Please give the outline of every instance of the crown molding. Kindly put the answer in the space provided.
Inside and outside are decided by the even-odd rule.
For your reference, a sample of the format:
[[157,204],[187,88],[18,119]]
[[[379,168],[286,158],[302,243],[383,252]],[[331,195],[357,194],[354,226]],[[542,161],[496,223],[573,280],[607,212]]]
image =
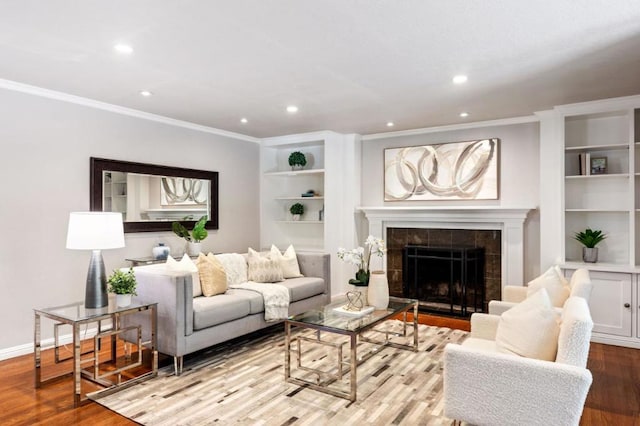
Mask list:
[[391,138],[432,133],[487,127],[501,126],[539,122],[539,117],[533,115],[525,116],[501,119],[448,125],[399,131],[371,134],[362,136],[362,141],[370,140]]
[[134,109],[65,93],[17,82],[0,78],[0,88],[29,94],[42,97],[75,104],[133,117],[197,131],[256,143],[260,143],[261,139],[246,135],[210,127],[186,121],[171,118]]

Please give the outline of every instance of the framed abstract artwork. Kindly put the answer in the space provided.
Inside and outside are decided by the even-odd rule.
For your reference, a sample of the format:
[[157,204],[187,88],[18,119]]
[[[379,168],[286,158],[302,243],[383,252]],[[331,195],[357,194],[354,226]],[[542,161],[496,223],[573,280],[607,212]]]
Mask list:
[[384,201],[413,200],[417,201],[434,200],[495,200],[499,198],[498,168],[499,164],[499,138],[466,141],[399,148],[388,148],[384,150]]

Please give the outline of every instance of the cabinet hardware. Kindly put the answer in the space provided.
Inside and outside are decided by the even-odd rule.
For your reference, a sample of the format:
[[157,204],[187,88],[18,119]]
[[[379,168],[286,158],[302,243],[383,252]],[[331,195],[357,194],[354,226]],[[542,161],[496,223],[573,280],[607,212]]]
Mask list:
[[629,303],[625,303],[624,306],[625,308],[629,308],[630,306],[630,304]]

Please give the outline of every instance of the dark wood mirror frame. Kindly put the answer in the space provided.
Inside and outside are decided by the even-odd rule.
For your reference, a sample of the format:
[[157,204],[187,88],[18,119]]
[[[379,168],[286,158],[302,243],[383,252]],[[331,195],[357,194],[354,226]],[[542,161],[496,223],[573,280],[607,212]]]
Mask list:
[[[189,169],[141,163],[114,160],[90,157],[90,211],[103,211],[103,171],[111,171],[163,176],[205,179],[211,182],[209,195],[210,201],[211,216],[206,224],[206,229],[218,229],[218,172]],[[124,232],[171,231],[172,221],[152,221],[130,222],[124,221]],[[182,221],[183,225],[190,229],[194,226],[195,221]]]

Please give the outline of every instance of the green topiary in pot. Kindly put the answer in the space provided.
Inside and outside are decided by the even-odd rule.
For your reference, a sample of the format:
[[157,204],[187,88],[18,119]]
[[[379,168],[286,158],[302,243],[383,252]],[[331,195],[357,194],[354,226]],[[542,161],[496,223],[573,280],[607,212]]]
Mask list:
[[289,165],[293,168],[297,166],[301,168],[304,167],[307,163],[305,155],[301,152],[297,151],[290,153],[288,160]]
[[304,213],[304,207],[301,203],[296,203],[291,206],[289,210],[290,212],[293,216],[293,220],[299,220],[301,215]]
[[125,294],[137,295],[136,290],[137,283],[136,278],[134,272],[131,267],[126,273],[121,270],[114,270],[112,274],[109,277],[107,282],[109,286],[108,288],[109,292],[122,295]]

